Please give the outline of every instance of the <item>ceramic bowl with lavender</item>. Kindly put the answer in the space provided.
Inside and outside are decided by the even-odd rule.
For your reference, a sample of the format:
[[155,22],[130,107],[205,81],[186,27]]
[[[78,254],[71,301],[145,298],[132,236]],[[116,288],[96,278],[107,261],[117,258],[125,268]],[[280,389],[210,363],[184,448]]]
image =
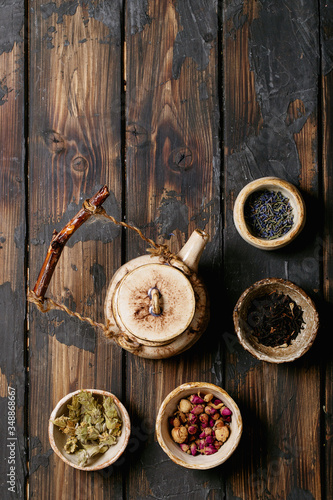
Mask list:
[[313,300],[299,287],[290,281],[278,278],[268,278],[256,282],[245,290],[239,298],[233,312],[233,318],[235,330],[241,345],[256,358],[271,363],[279,363],[290,362],[300,357],[310,349],[316,337],[319,326],[319,317]]
[[[231,456],[238,446],[242,433],[243,425],[240,411],[236,403],[225,390],[213,384],[202,382],[189,382],[181,385],[168,394],[160,406],[156,421],[156,436],[161,447],[173,462],[185,468],[202,470],[209,469],[219,466]],[[190,437],[190,426],[184,423],[180,426],[188,428],[188,438],[185,443],[176,442],[173,432],[174,421],[173,417],[178,410],[183,409],[184,401],[192,402],[186,410],[185,418],[198,417],[196,425],[199,429],[200,436]],[[210,403],[212,413],[216,407],[215,417],[222,415],[226,422],[219,431],[216,429],[213,434],[213,439],[204,438],[205,429],[209,429],[210,423],[207,427],[199,425],[199,417],[207,411],[196,413],[199,406],[208,406],[208,402],[201,404],[199,400],[204,400],[205,396],[211,398]],[[217,434],[227,430],[228,436],[224,442]],[[214,440],[220,439],[219,448],[214,450]],[[215,429],[213,415],[209,417],[212,422],[211,430]],[[191,446],[191,450],[183,451]],[[197,446],[198,451],[192,451]]]
[[306,209],[304,201],[298,189],[290,183],[282,179],[275,177],[264,177],[255,180],[246,185],[239,193],[235,201],[233,213],[234,223],[237,230],[240,235],[246,242],[255,247],[264,250],[274,250],[285,246],[295,239],[303,229],[306,217]]
[[96,471],[107,467],[114,463],[122,454],[127,446],[131,431],[130,419],[126,409],[116,396],[109,392],[103,390],[93,389],[84,389],[81,391],[91,393],[98,403],[102,405],[103,397],[112,397],[114,403],[118,414],[122,421],[121,433],[114,445],[110,446],[108,450],[103,453],[99,453],[89,459],[88,464],[83,466],[79,465],[78,460],[75,454],[67,453],[64,448],[67,437],[53,422],[56,418],[64,415],[68,415],[68,405],[72,403],[73,397],[79,394],[81,390],[76,391],[68,394],[59,401],[50,415],[48,431],[50,444],[56,455],[68,465],[77,469],[87,471]]

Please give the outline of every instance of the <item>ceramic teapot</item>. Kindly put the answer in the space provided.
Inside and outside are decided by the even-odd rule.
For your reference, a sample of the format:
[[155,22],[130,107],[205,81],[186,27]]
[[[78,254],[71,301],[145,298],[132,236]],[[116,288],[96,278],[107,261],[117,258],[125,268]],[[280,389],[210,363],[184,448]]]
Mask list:
[[197,274],[199,260],[208,240],[208,234],[203,231],[196,229],[176,257],[168,262],[163,255],[157,256],[143,255],[128,262],[115,273],[110,283],[106,296],[104,313],[108,321],[115,324],[116,333],[125,333],[127,337],[140,345],[137,355],[154,358],[169,357],[189,348],[201,335],[206,328],[209,317],[208,295],[205,286]]
[[[113,276],[108,288],[105,301],[104,311],[108,328],[87,318],[82,318],[78,313],[71,313],[80,319],[103,328],[122,347],[142,357],[159,359],[169,357],[184,351],[194,344],[205,330],[209,320],[209,300],[205,285],[197,274],[199,261],[209,237],[206,232],[196,229],[177,255],[162,253],[154,255],[147,254],[131,260],[119,268]],[[108,190],[105,185],[96,195],[86,202],[78,214],[58,233],[54,233],[47,255],[33,291],[29,295],[29,300],[41,306],[45,299],[45,293],[62,250],[68,239],[81,224],[96,212],[101,213],[114,222],[127,227],[131,226],[117,221],[99,208],[108,195]],[[64,306],[48,299],[47,311],[52,306],[71,312]]]

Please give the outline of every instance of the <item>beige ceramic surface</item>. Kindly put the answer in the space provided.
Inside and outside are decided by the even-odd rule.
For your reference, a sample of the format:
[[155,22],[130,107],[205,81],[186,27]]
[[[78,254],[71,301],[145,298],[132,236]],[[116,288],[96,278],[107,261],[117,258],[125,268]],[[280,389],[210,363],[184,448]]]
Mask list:
[[[156,434],[159,444],[172,461],[181,466],[186,468],[203,470],[213,468],[223,463],[230,457],[237,447],[241,437],[243,428],[242,418],[238,406],[228,393],[219,387],[213,384],[202,382],[193,382],[183,384],[172,391],[165,399],[162,403],[157,416],[156,423]],[[169,426],[169,419],[176,410],[180,399],[185,398],[192,394],[196,394],[200,391],[203,395],[208,393],[212,394],[223,402],[232,412],[232,417],[230,425],[230,435],[228,439],[215,454],[205,456],[199,455],[194,457],[183,452],[177,443],[175,443],[171,437]]]
[[[235,330],[242,346],[254,356],[261,360],[273,363],[280,363],[293,361],[306,353],[313,343],[317,334],[319,323],[318,313],[312,300],[301,288],[289,281],[277,278],[269,278],[257,282],[242,293],[234,309],[233,316]],[[259,343],[255,337],[246,333],[246,326],[247,312],[250,305],[255,298],[266,294],[273,291],[276,291],[290,296],[303,310],[303,317],[305,324],[298,335],[289,346],[267,347]]]
[[[183,272],[169,265],[156,263],[151,263],[137,268],[124,276],[119,285],[113,299],[113,313],[120,328],[125,330],[127,334],[147,345],[161,345],[169,343],[187,329],[193,318],[195,310],[195,298],[192,284]],[[157,317],[150,312],[152,301],[148,294],[152,288],[156,288],[160,295],[159,300],[161,312]]]
[[[300,193],[295,186],[284,180],[274,177],[264,177],[255,180],[246,185],[240,192],[237,197],[235,202],[233,214],[235,226],[241,237],[251,245],[264,250],[273,250],[283,247],[295,239],[304,227],[306,216],[306,209],[304,201]],[[244,207],[247,199],[253,192],[263,190],[263,189],[279,191],[288,199],[293,210],[294,220],[292,229],[282,237],[271,240],[264,239],[255,237],[249,230],[244,217]]]
[[66,441],[66,436],[51,421],[68,412],[67,406],[74,395],[78,394],[80,390],[70,393],[60,400],[52,412],[50,417],[48,431],[50,444],[54,452],[68,465],[77,469],[88,471],[94,471],[107,467],[116,461],[124,451],[128,443],[131,431],[130,419],[127,411],[117,397],[110,393],[102,390],[92,389],[84,389],[84,391],[92,393],[102,400],[102,396],[111,396],[123,421],[122,433],[115,445],[110,447],[104,454],[99,454],[90,459],[87,466],[83,467],[78,465],[75,455],[66,453],[63,448]]
[[[184,260],[182,261],[176,260],[172,261],[172,266],[166,263],[162,256],[151,256],[147,254],[130,261],[117,270],[110,283],[106,296],[104,309],[105,317],[113,325],[113,330],[116,334],[123,335],[124,332],[128,337],[136,339],[141,345],[135,352],[137,356],[146,358],[157,359],[161,359],[168,358],[189,349],[201,336],[208,324],[210,314],[209,307],[209,298],[205,285],[199,277],[193,270],[197,269],[198,264],[200,257],[208,239],[208,234],[200,230],[195,230],[190,237],[188,241],[178,255]],[[132,333],[126,330],[119,317],[118,312],[114,310],[114,301],[117,301],[117,290],[125,277],[142,266],[146,266],[156,264],[164,267],[172,272],[175,271],[184,273],[184,277],[190,282],[195,298],[195,307],[192,319],[184,331],[179,332],[179,328],[175,328],[177,335],[174,339],[167,340],[167,343],[162,342],[146,341],[143,343],[140,338],[136,337],[134,332]],[[188,268],[190,264],[193,268]]]

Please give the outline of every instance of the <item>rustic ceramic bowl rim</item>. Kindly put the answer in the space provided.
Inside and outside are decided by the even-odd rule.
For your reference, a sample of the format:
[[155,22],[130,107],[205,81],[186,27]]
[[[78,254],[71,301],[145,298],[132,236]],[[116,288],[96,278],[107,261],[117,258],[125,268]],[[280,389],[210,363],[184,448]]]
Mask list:
[[[80,389],[68,394],[58,401],[50,416],[48,429],[49,441],[54,452],[68,465],[77,469],[85,471],[96,471],[108,467],[118,459],[124,451],[128,443],[131,431],[130,418],[126,409],[116,396],[107,391],[96,389]],[[80,466],[70,461],[61,453],[54,440],[54,430],[55,426],[51,420],[55,419],[60,408],[71,400],[73,396],[81,392],[82,391],[89,392],[95,395],[104,396],[111,396],[120,412],[123,422],[123,433],[125,434],[124,441],[121,447],[110,459],[96,466]]]
[[[280,248],[286,245],[295,239],[297,235],[301,232],[305,224],[306,213],[306,209],[304,201],[299,191],[294,185],[283,179],[272,176],[268,176],[257,179],[247,184],[239,193],[236,199],[233,212],[234,224],[241,237],[251,245],[264,250],[272,250]],[[295,209],[294,220],[296,214],[296,219],[291,230],[281,237],[271,240],[255,237],[249,229],[244,216],[244,210],[245,204],[249,196],[256,191],[266,189],[281,189],[287,192],[290,200]]]
[[[176,464],[189,469],[205,470],[219,466],[223,463],[233,454],[239,443],[243,429],[243,424],[241,414],[237,404],[225,390],[215,384],[203,382],[188,382],[177,387],[168,394],[163,401],[159,409],[155,427],[157,439],[162,449],[169,457]],[[163,421],[171,416],[166,414],[166,408],[169,402],[176,398],[179,400],[183,392],[191,389],[196,394],[199,390],[206,391],[214,391],[218,393],[223,401],[227,403],[233,413],[232,418],[234,419],[236,429],[233,430],[232,435],[233,444],[228,453],[223,454],[223,447],[215,454],[209,456],[215,458],[215,462],[208,465],[204,460],[207,456],[197,456],[201,461],[196,464],[190,464],[185,461],[188,455],[184,453],[184,461],[174,455],[163,438],[162,425]]]
[[[244,291],[239,298],[233,310],[233,320],[236,334],[242,346],[255,357],[260,360],[272,363],[283,363],[292,361],[299,358],[309,350],[315,340],[319,326],[319,316],[314,301],[306,294],[304,290],[292,282],[291,281],[279,278],[267,278],[256,282],[255,282]],[[266,286],[277,284],[282,287],[286,287],[286,294],[291,289],[302,297],[312,310],[315,318],[314,323],[314,327],[306,343],[300,347],[297,353],[295,353],[293,357],[289,358],[277,357],[260,352],[251,344],[244,341],[243,332],[240,326],[239,321],[240,311],[247,296],[257,290]],[[273,351],[279,347],[271,349]]]

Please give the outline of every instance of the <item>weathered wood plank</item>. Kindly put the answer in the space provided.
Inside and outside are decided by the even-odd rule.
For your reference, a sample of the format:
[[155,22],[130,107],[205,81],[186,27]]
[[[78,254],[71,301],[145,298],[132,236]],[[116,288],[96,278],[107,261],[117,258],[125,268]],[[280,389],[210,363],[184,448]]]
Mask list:
[[[333,244],[332,240],[333,228],[332,180],[333,172],[333,139],[332,132],[333,110],[333,96],[332,92],[333,86],[333,53],[332,49],[333,31],[333,10],[332,5],[326,2],[320,2],[321,24],[321,34],[322,64],[321,68],[322,76],[322,122],[323,156],[322,160],[323,170],[323,198],[325,221],[323,244],[323,287],[325,303],[323,309],[324,317],[322,350],[326,352],[324,345],[326,339],[330,338],[331,332],[331,313],[333,298]],[[331,355],[326,355],[325,360],[325,374],[323,382],[324,392],[323,412],[324,416],[324,437],[325,450],[323,464],[323,488],[327,499],[333,499],[333,476],[332,463],[333,449],[332,445],[333,413],[333,390],[332,386],[333,378],[333,365]]]
[[[225,201],[224,279],[229,301],[229,314],[243,290],[259,279],[273,277],[289,279],[305,289],[315,300],[319,300],[321,287],[320,262],[315,257],[316,238],[320,235],[318,193],[318,143],[317,106],[319,57],[318,34],[319,19],[316,2],[310,1],[289,5],[270,2],[255,2],[250,0],[240,3],[226,1],[224,14],[224,86],[226,111],[224,129],[226,174]],[[313,498],[321,498],[320,462],[321,454],[320,431],[320,376],[318,351],[314,347],[304,358],[288,366],[259,362],[243,351],[231,335],[226,335],[227,343],[226,361],[229,375],[227,388],[239,397],[245,421],[245,431],[237,462],[239,477],[229,478],[227,486],[230,497],[251,498],[300,498],[305,491]],[[240,237],[233,226],[232,213],[234,200],[241,188],[252,180],[267,175],[282,177],[300,187],[307,204],[311,206],[304,232],[295,243],[280,251],[265,253],[249,246]],[[305,427],[312,434],[310,439],[305,438]]]
[[[218,22],[216,2],[197,1],[171,2],[162,0],[158,2],[137,1],[128,3],[126,13],[126,137],[127,221],[139,226],[148,237],[167,243],[174,252],[178,252],[196,226],[210,233],[211,240],[203,254],[200,271],[208,285],[212,285],[214,272],[215,283],[221,251],[219,187],[220,179],[219,142],[219,106],[217,88],[217,40]],[[217,315],[212,314],[211,328],[196,345],[180,356],[157,361],[127,356],[127,396],[136,433],[132,451],[129,455],[131,472],[127,479],[127,493],[129,498],[165,497],[186,498],[202,498],[215,490],[220,494],[223,489],[223,481],[218,472],[204,472],[198,476],[195,472],[182,470],[167,458],[154,438],[154,424],[159,407],[166,394],[183,382],[195,380],[216,381],[212,371],[213,326]],[[127,234],[127,257],[132,258],[145,253],[146,247],[136,235]],[[216,292],[214,306],[220,299],[221,293]],[[176,474],[179,480],[173,481]]]
[[[104,184],[108,185],[111,194],[103,207],[115,217],[121,217],[122,176],[121,171],[121,2],[45,2],[39,1],[31,5],[30,36],[31,57],[30,62],[30,283],[32,289],[46,254],[53,229],[60,230],[79,210],[83,201],[93,195]],[[48,498],[51,491],[53,498],[122,498],[121,468],[111,468],[100,473],[82,473],[64,465],[51,450],[47,434],[48,418],[57,401],[67,393],[80,388],[108,389],[122,399],[122,356],[120,348],[105,338],[91,327],[56,311],[43,315],[32,306],[30,328],[30,428],[30,472],[29,489],[31,498]],[[74,234],[64,250],[52,279],[47,295],[65,303],[69,307],[100,322],[104,320],[103,306],[108,281],[121,262],[120,231],[104,220],[90,220]]]
[[0,179],[0,309],[2,325],[1,332],[0,367],[0,408],[1,422],[0,445],[1,453],[0,472],[1,498],[24,498],[25,492],[27,452],[25,431],[26,425],[25,407],[26,393],[25,351],[26,347],[25,324],[25,248],[26,225],[25,220],[25,197],[26,181],[25,177],[24,108],[24,1],[17,0],[12,2],[2,2],[0,9],[0,156],[1,160]]

